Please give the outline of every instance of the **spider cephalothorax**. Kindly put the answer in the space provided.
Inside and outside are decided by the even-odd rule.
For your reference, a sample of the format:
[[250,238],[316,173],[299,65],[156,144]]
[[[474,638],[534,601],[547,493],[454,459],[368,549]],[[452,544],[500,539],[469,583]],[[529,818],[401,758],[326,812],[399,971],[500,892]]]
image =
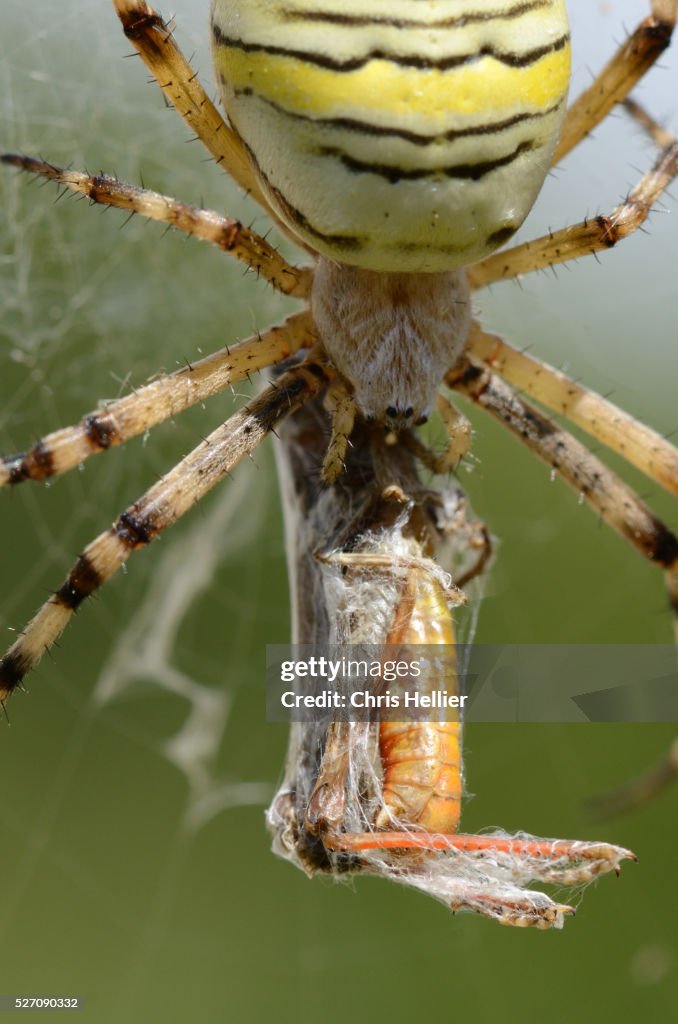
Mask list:
[[379,273],[332,262],[321,257],[315,271],[311,307],[322,344],[330,360],[351,385],[358,410],[365,417],[385,424],[387,428],[400,429],[421,423],[429,416],[444,373],[456,364],[467,344],[471,323],[470,291],[465,273],[457,271],[428,274]]

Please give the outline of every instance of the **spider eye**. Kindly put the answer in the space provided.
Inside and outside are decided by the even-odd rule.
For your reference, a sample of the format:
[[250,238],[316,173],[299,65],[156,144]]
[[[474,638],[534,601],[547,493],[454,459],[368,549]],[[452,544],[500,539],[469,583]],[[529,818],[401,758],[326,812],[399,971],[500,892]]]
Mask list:
[[408,406],[405,410],[404,414],[405,418],[409,418],[412,417],[414,411],[412,406]]
[[387,418],[391,419],[395,419],[398,415],[397,409],[393,406],[388,406],[385,411]]

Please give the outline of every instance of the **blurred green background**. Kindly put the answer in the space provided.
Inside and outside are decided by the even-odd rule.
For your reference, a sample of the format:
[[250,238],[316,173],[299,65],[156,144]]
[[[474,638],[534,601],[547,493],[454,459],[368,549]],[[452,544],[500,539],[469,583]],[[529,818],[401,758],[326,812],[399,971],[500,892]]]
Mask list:
[[[469,726],[465,831],[496,825],[545,835],[608,839],[637,850],[641,863],[594,887],[562,934],[524,932],[449,913],[421,895],[367,879],[346,887],[308,879],[270,853],[262,812],[281,774],[286,730],[264,721],[265,645],[289,636],[286,574],[270,446],[84,608],[60,644],[9,706],[10,726],[0,728],[0,826],[5,854],[0,910],[0,994],[79,994],[86,1000],[85,1021],[294,1021],[317,1013],[330,1024],[347,1019],[524,1016],[527,1007],[543,1007],[552,1022],[665,1015],[675,1004],[675,791],[623,819],[592,825],[583,801],[627,779],[660,757],[673,735],[674,726]],[[0,451],[14,451],[155,373],[251,333],[291,308],[221,254],[147,224],[77,203],[6,170],[0,178],[0,303]],[[163,102],[125,41],[107,0],[69,0],[69,4],[4,0],[0,14],[0,145],[128,179],[242,217],[264,231],[265,220],[242,200]],[[671,635],[660,574],[596,520],[568,489],[492,424],[475,415],[475,468],[462,476],[474,506],[500,542],[479,618],[478,642],[666,642]],[[663,432],[676,429],[675,274],[678,239],[670,218],[658,213],[645,233],[600,259],[496,289],[483,299],[485,322],[606,393]],[[235,407],[227,394],[46,487],[25,487],[2,495],[0,546],[0,628],[7,642],[58,582],[83,544]],[[525,235],[611,209],[653,159],[650,146],[620,114],[550,178]],[[584,86],[624,30],[647,11],[643,0],[598,5],[573,0],[575,91]],[[207,0],[175,0],[180,42],[208,83]],[[674,124],[678,60],[671,53],[641,92],[645,102]],[[670,502],[637,473],[624,473],[660,514],[676,521]]]

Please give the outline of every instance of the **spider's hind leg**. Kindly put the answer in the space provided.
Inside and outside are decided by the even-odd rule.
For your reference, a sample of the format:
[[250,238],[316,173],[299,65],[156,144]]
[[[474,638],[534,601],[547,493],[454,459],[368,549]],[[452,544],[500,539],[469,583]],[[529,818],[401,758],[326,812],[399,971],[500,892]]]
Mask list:
[[125,34],[136,49],[165,96],[216,160],[231,177],[270,214],[270,207],[260,188],[244,147],[238,136],[224,120],[205,92],[198,78],[176,44],[171,26],[144,0],[113,0]]
[[651,14],[645,18],[619,48],[612,58],[590,85],[568,109],[561,133],[560,141],[553,158],[553,165],[557,164],[603,121],[617,104],[622,103],[640,80],[650,69],[670,44],[678,15],[678,0],[651,0]]
[[600,215],[552,232],[541,237],[493,254],[472,267],[467,273],[472,289],[479,289],[496,282],[514,279],[520,276],[610,249],[640,228],[654,208],[655,204],[678,174],[678,141],[672,136],[667,136],[669,140],[652,167],[628,194],[624,201],[608,215]]
[[307,267],[297,267],[288,263],[273,245],[264,238],[238,221],[223,216],[211,210],[196,207],[160,193],[125,182],[105,174],[93,176],[83,172],[62,168],[40,159],[13,153],[0,153],[0,162],[41,177],[90,200],[94,204],[117,208],[166,225],[213,245],[237,259],[283,294],[298,298],[307,298],[310,293],[313,271]]

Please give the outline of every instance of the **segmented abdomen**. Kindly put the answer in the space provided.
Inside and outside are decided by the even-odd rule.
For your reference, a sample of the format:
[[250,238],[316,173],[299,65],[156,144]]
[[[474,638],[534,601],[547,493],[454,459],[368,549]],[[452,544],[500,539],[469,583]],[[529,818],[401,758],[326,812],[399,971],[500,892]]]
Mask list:
[[[383,775],[383,808],[374,825],[379,828],[394,828],[394,818],[404,825],[415,825],[430,832],[451,834],[457,831],[461,811],[462,775],[459,721],[447,720],[447,713],[432,721],[382,722],[380,726],[379,746]],[[419,685],[420,692],[447,691],[450,695],[457,692],[457,683],[453,624],[446,596],[438,578],[415,568],[409,576],[387,639],[388,644],[425,646],[445,645],[440,658],[436,659],[435,652],[424,649],[429,665]]]
[[249,149],[267,193],[289,225],[309,246],[339,261],[383,271],[440,271],[471,263],[498,246],[516,230],[531,207],[546,174],[563,113],[569,77],[569,37],[564,0],[392,0],[213,0],[212,19],[215,63],[228,116]]

